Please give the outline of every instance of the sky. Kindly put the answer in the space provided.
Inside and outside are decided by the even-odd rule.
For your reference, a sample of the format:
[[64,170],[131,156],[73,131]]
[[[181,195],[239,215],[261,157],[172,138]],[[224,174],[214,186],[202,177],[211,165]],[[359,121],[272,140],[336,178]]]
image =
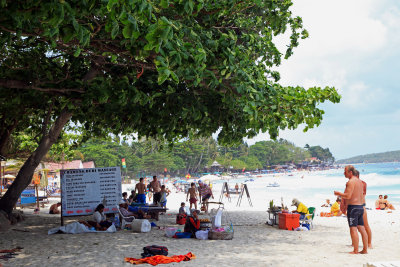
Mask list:
[[[294,54],[279,67],[282,85],[301,86],[307,88],[315,86],[334,86],[342,96],[340,104],[325,103],[318,106],[325,111],[321,125],[304,133],[301,126],[295,130],[282,130],[278,138],[284,138],[302,147],[306,144],[328,147],[336,159],[342,159],[358,155],[400,150],[400,74],[400,1],[388,0],[293,0],[292,14],[303,18],[304,27],[309,31],[310,37],[300,41],[300,46],[294,50]],[[268,134],[260,134],[256,137],[247,141],[250,146],[258,141],[269,140]],[[285,44],[279,39],[278,44]]]

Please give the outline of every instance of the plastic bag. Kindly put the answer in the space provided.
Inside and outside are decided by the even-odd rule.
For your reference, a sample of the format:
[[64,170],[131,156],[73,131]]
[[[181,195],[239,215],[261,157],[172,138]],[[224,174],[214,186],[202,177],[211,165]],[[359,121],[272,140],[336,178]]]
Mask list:
[[131,227],[133,232],[150,232],[151,230],[151,225],[149,221],[145,219],[141,220],[136,219],[131,223]]
[[208,232],[210,231],[206,230],[200,230],[195,233],[197,239],[203,240],[207,240],[208,238]]
[[177,228],[172,228],[172,227],[170,228],[166,228],[165,232],[167,237],[173,237],[177,231]]
[[222,211],[222,209],[218,209],[217,213],[216,215],[212,217],[212,227],[214,228],[221,227]]

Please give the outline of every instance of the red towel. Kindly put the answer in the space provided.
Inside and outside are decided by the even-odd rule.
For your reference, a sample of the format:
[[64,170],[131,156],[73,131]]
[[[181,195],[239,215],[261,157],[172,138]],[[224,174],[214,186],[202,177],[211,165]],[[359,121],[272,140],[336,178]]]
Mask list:
[[174,255],[171,257],[160,255],[153,256],[140,259],[125,257],[125,261],[136,265],[141,264],[147,263],[152,265],[154,266],[160,264],[167,264],[173,262],[189,261],[196,258],[196,256],[190,252],[185,255]]

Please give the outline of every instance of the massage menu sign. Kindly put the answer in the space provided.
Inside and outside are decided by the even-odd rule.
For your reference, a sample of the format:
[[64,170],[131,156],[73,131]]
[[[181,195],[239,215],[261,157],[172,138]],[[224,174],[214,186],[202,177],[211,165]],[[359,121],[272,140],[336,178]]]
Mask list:
[[119,167],[107,167],[105,168],[97,168],[77,169],[61,170],[62,211],[62,215],[67,216],[86,215],[93,214],[97,205],[101,203],[105,205],[104,213],[112,213],[117,211],[117,206],[121,198],[121,173]]

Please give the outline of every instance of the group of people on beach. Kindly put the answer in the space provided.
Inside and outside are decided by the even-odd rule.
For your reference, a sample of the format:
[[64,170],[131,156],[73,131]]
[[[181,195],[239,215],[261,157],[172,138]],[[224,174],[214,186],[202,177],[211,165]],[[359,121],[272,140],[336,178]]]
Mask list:
[[387,200],[388,196],[386,194],[385,196],[379,195],[379,197],[376,201],[375,204],[375,208],[378,210],[386,210],[390,209],[391,210],[395,210],[394,206]]
[[189,201],[191,210],[194,205],[195,210],[197,210],[197,203],[198,199],[200,199],[202,204],[201,210],[205,212],[206,214],[208,211],[208,202],[210,198],[214,198],[213,193],[210,187],[206,184],[199,180],[198,183],[198,188],[196,188],[196,184],[191,182],[191,186],[188,190],[186,198],[186,201]]
[[[341,212],[347,216],[349,226],[353,249],[350,253],[353,254],[367,254],[368,248],[372,248],[372,233],[368,223],[367,212],[365,206],[366,204],[365,199],[367,187],[367,184],[359,178],[360,173],[351,164],[344,167],[344,176],[350,180],[346,184],[346,188],[344,192],[334,191],[334,195],[341,197],[341,201],[340,208]],[[358,232],[360,233],[362,238],[363,248],[360,252],[358,249],[359,247],[359,239]]]
[[131,195],[128,200],[129,204],[132,204],[132,202],[135,202],[143,204],[146,203],[146,194],[150,195],[149,196],[149,202],[153,197],[153,205],[158,205],[165,208],[167,202],[167,198],[170,192],[166,187],[167,186],[161,184],[158,180],[157,176],[153,176],[153,180],[149,184],[148,186],[145,185],[143,176],[140,178],[138,183],[135,185],[135,189],[131,191]]

